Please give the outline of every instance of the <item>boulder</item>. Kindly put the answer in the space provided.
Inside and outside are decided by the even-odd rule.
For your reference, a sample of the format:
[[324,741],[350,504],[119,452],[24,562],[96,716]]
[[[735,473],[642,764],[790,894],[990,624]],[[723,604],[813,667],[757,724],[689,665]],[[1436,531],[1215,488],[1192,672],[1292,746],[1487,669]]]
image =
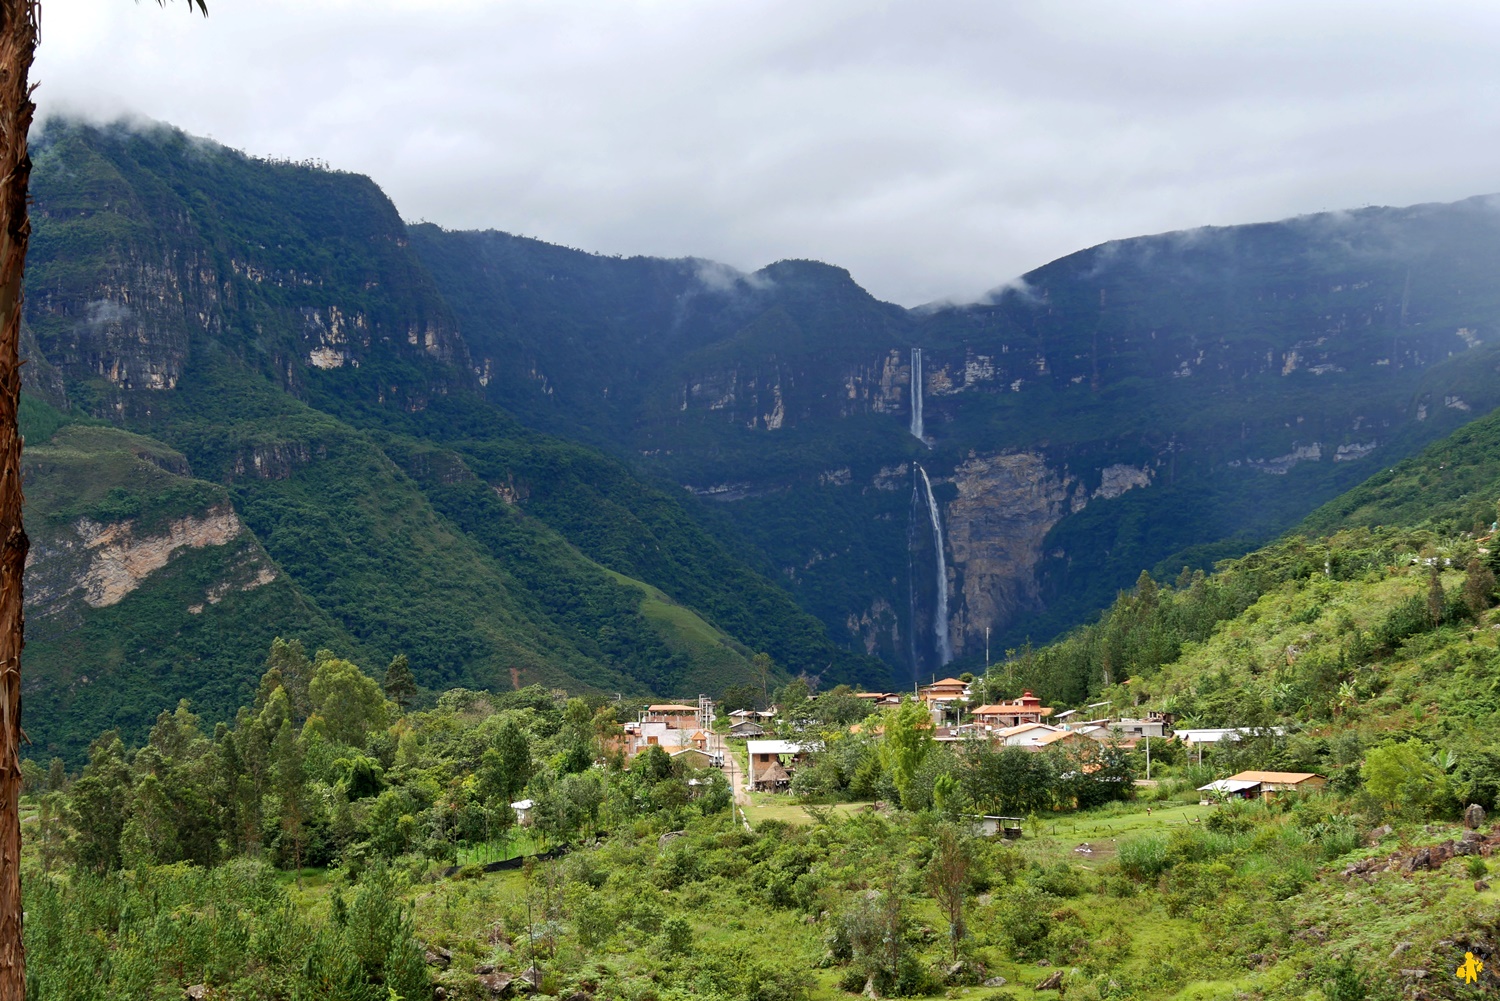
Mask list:
[[994,976],[986,979],[982,982],[982,986],[987,987],[996,988],[1006,986],[1007,980],[1002,976]]
[[1486,813],[1483,807],[1478,804],[1470,804],[1463,812],[1463,823],[1466,829],[1476,830],[1485,823]]
[[1061,984],[1063,977],[1063,971],[1057,970],[1035,986],[1034,990],[1038,991],[1047,990],[1060,990]]
[[439,946],[427,948],[424,952],[424,958],[426,965],[443,969],[447,969],[453,959],[450,950]]
[[207,988],[205,984],[197,984],[189,986],[185,990],[185,997],[194,1001],[203,1001],[207,996]]
[[1474,888],[1476,892],[1482,892],[1488,889],[1489,885],[1487,881],[1481,879],[1474,882]]

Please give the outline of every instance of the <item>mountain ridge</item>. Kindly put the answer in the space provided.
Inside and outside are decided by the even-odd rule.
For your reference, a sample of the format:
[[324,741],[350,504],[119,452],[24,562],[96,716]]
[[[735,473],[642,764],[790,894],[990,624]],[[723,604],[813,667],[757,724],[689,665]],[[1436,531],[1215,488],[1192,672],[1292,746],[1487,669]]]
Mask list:
[[[37,143],[36,232],[27,314],[33,388],[77,420],[103,421],[158,439],[187,459],[195,476],[220,485],[285,577],[376,664],[416,641],[412,665],[424,684],[505,684],[517,677],[653,692],[725,685],[746,651],[769,652],[784,671],[884,686],[937,669],[935,555],[917,465],[928,473],[943,523],[948,623],[960,668],[980,664],[987,639],[999,650],[1051,636],[1096,613],[1145,566],[1168,572],[1251,550],[1354,483],[1500,403],[1493,381],[1500,345],[1500,217],[1490,199],[1111,242],[1041,266],[989,303],[917,312],[877,300],[834,264],[784,260],[747,274],[699,259],[608,258],[504,234],[409,226],[369,178],[250,158],[162,127],[144,132],[55,122]],[[610,573],[659,589],[729,638],[694,661],[641,611],[646,593]],[[925,440],[910,434],[915,348],[922,351]],[[544,573],[527,566],[531,549],[546,556]]]

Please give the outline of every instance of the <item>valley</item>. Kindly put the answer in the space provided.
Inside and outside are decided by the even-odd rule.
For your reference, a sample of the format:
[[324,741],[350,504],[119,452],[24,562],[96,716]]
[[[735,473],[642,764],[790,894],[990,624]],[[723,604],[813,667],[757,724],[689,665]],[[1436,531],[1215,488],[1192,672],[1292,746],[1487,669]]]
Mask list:
[[[1499,231],[1490,201],[1382,209],[1115,242],[1046,264],[974,305],[904,309],[872,299],[840,267],[786,260],[749,274],[707,261],[602,257],[504,234],[410,225],[366,177],[258,159],[160,127],[95,126],[55,120],[37,140],[36,219],[27,297],[27,435],[38,456],[67,452],[82,427],[118,428],[173,465],[152,479],[116,465],[97,484],[119,513],[88,531],[141,536],[133,511],[168,506],[195,524],[231,513],[252,553],[278,610],[224,620],[253,596],[231,572],[158,602],[168,568],[136,572],[122,601],[152,604],[151,629],[130,633],[85,599],[87,566],[53,555],[82,551],[60,464],[28,466],[36,540],[32,618],[69,623],[69,643],[34,642],[28,706],[44,751],[77,759],[93,728],[67,723],[77,673],[154,693],[119,723],[142,735],[157,701],[191,695],[211,716],[230,712],[255,684],[242,656],[274,635],[300,636],[379,663],[405,652],[423,688],[549,683],[605,692],[720,692],[761,652],[786,676],[887,687],[963,668],[1052,637],[1097,613],[1144,568],[1172,576],[1262,544],[1341,491],[1493,408]],[[245,636],[214,653],[189,639],[197,634]],[[683,611],[666,616],[641,610],[653,592]],[[225,546],[171,548],[201,561]]]
[[[701,261],[602,257],[509,236],[408,225],[366,177],[246,156],[167,129],[52,122],[38,148],[23,420],[29,531],[25,841],[28,975],[38,998],[497,998],[772,1001],[904,996],[1105,1001],[1460,1001],[1493,992],[1500,960],[1491,877],[1500,803],[1499,415],[1495,410],[1500,217],[1487,199],[1119,241],[1050,263],[976,304],[906,310],[872,299],[839,267],[787,260],[750,274]],[[1179,732],[1142,741],[1082,723],[1032,743],[948,724],[1030,695],[1052,720],[1156,718]],[[1215,781],[1255,772],[1299,775],[1318,791],[1220,796]],[[937,714],[905,691],[941,671],[957,692]]]

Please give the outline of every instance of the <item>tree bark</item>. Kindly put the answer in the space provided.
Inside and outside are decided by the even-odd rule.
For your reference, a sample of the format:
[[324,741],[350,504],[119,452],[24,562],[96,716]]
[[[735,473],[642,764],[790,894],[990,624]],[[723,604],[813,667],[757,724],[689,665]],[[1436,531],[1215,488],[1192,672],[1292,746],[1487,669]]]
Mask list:
[[0,1001],[25,1001],[25,977],[20,870],[20,746],[22,742],[20,657],[23,644],[23,574],[29,543],[22,524],[21,438],[17,421],[21,383],[19,352],[23,272],[29,237],[28,193],[31,165],[26,141],[34,112],[29,77],[38,35],[38,5],[36,0],[0,0]]

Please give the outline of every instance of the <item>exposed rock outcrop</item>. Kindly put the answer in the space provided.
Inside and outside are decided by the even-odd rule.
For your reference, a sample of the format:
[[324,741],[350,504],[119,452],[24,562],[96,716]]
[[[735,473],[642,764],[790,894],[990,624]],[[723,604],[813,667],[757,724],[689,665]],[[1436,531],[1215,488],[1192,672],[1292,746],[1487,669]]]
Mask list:
[[956,589],[950,626],[955,655],[963,653],[977,636],[981,643],[985,627],[1004,628],[1017,614],[1040,606],[1035,570],[1043,554],[1043,540],[1069,509],[1069,483],[1062,472],[1049,467],[1040,454],[1027,452],[970,457],[955,470],[952,480],[959,494],[944,510]]
[[[82,517],[61,534],[40,538],[27,557],[27,611],[46,616],[64,612],[73,594],[91,608],[109,607],[122,601],[152,574],[166,566],[176,551],[228,545],[241,538],[244,529],[234,511],[226,506],[167,522],[162,531],[142,535],[135,520],[101,523]],[[208,604],[216,603],[232,590],[246,590],[267,584],[276,578],[275,568],[257,550],[234,580],[217,582],[204,597]]]

